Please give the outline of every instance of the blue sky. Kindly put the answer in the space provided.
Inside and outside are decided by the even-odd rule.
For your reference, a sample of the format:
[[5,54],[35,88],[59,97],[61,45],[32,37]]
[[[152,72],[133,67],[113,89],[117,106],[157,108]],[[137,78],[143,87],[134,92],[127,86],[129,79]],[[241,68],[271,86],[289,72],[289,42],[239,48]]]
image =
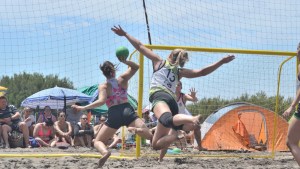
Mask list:
[[[121,25],[126,31],[140,40],[144,43],[148,43],[147,32],[144,13],[141,0],[130,0],[126,1],[116,0],[105,1],[91,0],[62,0],[58,1],[44,0],[11,1],[1,0],[0,8],[0,76],[6,75],[10,76],[24,71],[29,73],[38,72],[45,75],[52,74],[58,74],[61,78],[68,77],[77,88],[103,82],[104,78],[99,69],[99,64],[106,60],[118,63],[114,55],[115,49],[120,46],[126,46],[133,52],[132,46],[123,37],[119,37],[112,33],[110,29],[113,25]],[[149,19],[152,44],[164,45],[251,49],[266,50],[295,51],[297,45],[300,40],[300,13],[298,9],[300,2],[296,0],[264,0],[242,1],[223,0],[171,1],[145,0]],[[236,97],[243,93],[255,93],[259,91],[264,91],[269,95],[275,95],[278,66],[286,57],[279,57],[244,55],[236,54],[237,58],[234,62],[223,66],[215,72],[205,77],[189,80],[183,80],[184,92],[188,92],[188,88],[195,87],[200,98],[219,96],[226,98]],[[291,60],[283,69],[281,93],[286,96],[293,96],[295,92],[295,60]],[[197,69],[212,63],[222,58],[225,54],[215,53],[190,53],[190,62],[185,66],[188,68]],[[145,59],[145,97],[147,97],[148,81],[151,75],[152,67],[149,61]],[[135,96],[138,78],[134,76],[130,91]],[[155,51],[165,58],[169,52]],[[126,67],[120,64],[120,72],[124,71]]]

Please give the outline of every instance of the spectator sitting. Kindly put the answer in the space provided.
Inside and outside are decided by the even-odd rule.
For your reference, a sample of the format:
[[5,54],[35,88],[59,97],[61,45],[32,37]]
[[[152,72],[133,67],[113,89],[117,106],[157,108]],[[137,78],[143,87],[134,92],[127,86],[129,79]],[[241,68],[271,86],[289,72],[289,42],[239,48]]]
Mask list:
[[52,114],[50,106],[45,106],[44,108],[44,112],[40,114],[38,118],[37,123],[41,123],[45,122],[49,119],[53,120],[51,121],[53,122],[57,121],[55,116],[53,115]]
[[149,113],[149,116],[152,122],[157,122],[158,120],[155,115],[151,110]]
[[150,111],[148,110],[142,113],[143,122],[144,121],[146,123],[151,123],[152,121],[149,115]]
[[31,136],[32,138],[33,134],[34,126],[35,122],[35,118],[32,114],[32,112],[31,108],[27,107],[26,106],[23,110],[22,117],[22,119],[26,124],[29,130],[29,136]]
[[5,96],[1,96],[0,99],[0,125],[2,129],[2,134],[5,146],[3,147],[8,148],[9,148],[9,140],[8,142],[9,133],[13,131],[21,132],[23,135],[24,140],[25,144],[25,147],[30,147],[29,144],[29,132],[28,127],[27,127],[25,122],[21,122],[21,115],[13,105],[9,105],[8,107],[8,102],[6,97]]
[[[80,118],[83,114],[83,112],[78,112],[71,108],[70,108],[66,110],[66,121],[70,122],[71,125],[73,130],[74,130],[74,126],[80,121]],[[80,106],[79,102],[74,104]]]
[[33,134],[34,138],[38,141],[40,146],[45,147],[54,147],[56,143],[55,138],[55,131],[54,126],[53,128],[54,123],[51,118],[49,118],[44,122],[36,124],[34,128]]
[[154,113],[153,113],[148,110],[144,111],[146,112],[143,112],[142,116],[146,126],[150,129],[151,133],[152,132],[152,128],[156,127],[157,123],[157,119],[155,117]]
[[[116,145],[122,141],[121,138],[119,138],[117,134],[114,134],[114,136],[108,140],[109,141],[105,144],[110,146],[107,147],[109,148],[113,148],[117,146]],[[105,125],[106,119],[106,117],[104,116],[100,116],[99,123],[99,124],[94,126],[94,137],[96,137],[102,126]]]
[[74,146],[78,146],[79,145],[85,147],[91,147],[92,140],[93,134],[93,127],[88,123],[87,119],[87,115],[83,114],[80,119],[80,123],[79,121],[74,127]]
[[73,146],[72,135],[72,128],[70,122],[67,122],[66,120],[66,116],[64,112],[60,112],[58,115],[58,122],[57,120],[54,124],[54,128],[56,131],[57,141],[60,142],[64,142],[69,144]]

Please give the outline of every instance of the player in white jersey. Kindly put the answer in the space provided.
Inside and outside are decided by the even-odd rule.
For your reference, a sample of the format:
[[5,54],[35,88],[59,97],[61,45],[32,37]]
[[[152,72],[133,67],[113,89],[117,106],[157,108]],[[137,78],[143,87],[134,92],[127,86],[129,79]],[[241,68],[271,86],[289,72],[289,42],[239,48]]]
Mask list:
[[[298,105],[298,108],[296,112],[292,117],[290,121],[289,126],[287,140],[287,144],[290,150],[298,164],[300,167],[300,149],[299,145],[300,135],[299,133],[300,129],[300,102],[299,104],[300,98],[300,64],[298,65],[297,84],[297,90],[295,99],[293,101],[290,106],[283,114],[283,116],[289,116],[292,111],[294,111],[296,106]],[[297,53],[297,58],[299,62],[300,60],[300,43],[298,44]]]
[[[126,37],[129,42],[142,54],[152,61],[153,67],[154,72],[151,79],[150,90],[150,95],[149,100],[152,104],[152,110],[158,119],[157,129],[154,134],[152,142],[152,147],[156,150],[162,150],[161,155],[164,155],[171,143],[183,137],[182,132],[175,132],[182,129],[183,125],[187,123],[193,123],[197,125],[200,125],[201,116],[191,116],[182,114],[178,114],[178,106],[176,100],[175,92],[176,86],[178,82],[182,77],[189,78],[194,78],[202,76],[206,76],[224,64],[230,62],[235,58],[233,55],[229,55],[223,58],[219,61],[213,64],[202,69],[187,69],[183,68],[185,63],[188,61],[188,55],[187,51],[180,49],[176,49],[172,51],[166,60],[162,59],[161,57],[156,54],[150,49],[145,46],[138,40],[124,31],[120,26],[115,26],[110,29],[118,35]],[[160,161],[162,161],[163,156],[160,156]],[[173,130],[169,130],[172,128]]]
[[[186,106],[186,102],[189,101],[195,102],[198,101],[196,94],[195,88],[191,88],[190,90],[190,94],[188,94],[182,93],[182,85],[181,81],[179,81],[176,88],[176,93],[177,102],[179,109],[179,114],[186,114],[191,116],[190,112],[187,111]],[[194,132],[190,134],[194,134],[195,139],[197,143],[197,147],[193,147],[201,151],[202,150],[207,150],[201,146],[201,135],[200,126],[193,123],[188,123],[183,125],[183,131],[188,132],[192,131]]]

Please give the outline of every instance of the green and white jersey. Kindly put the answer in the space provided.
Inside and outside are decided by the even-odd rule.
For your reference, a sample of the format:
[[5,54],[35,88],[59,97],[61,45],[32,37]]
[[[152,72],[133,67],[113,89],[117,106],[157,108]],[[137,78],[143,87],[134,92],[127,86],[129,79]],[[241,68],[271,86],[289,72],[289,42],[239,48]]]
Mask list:
[[175,96],[176,86],[178,82],[178,76],[179,70],[177,66],[170,64],[170,62],[166,60],[163,64],[163,65],[158,68],[153,74],[151,79],[150,90],[150,95],[158,91],[163,91],[167,92],[173,96],[175,99],[176,97]]

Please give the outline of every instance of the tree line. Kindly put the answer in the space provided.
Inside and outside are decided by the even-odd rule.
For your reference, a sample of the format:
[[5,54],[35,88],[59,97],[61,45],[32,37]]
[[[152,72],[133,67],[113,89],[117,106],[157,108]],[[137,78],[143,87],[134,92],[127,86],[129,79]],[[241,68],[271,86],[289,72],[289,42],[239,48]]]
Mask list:
[[[25,72],[18,74],[14,74],[12,77],[6,76],[1,77],[0,82],[0,86],[9,87],[7,95],[9,102],[17,107],[19,107],[22,101],[29,96],[35,93],[44,89],[51,88],[56,86],[74,89],[73,83],[68,78],[64,78],[60,79],[57,75],[47,75],[45,76],[39,73],[35,73],[31,74]],[[220,97],[208,98],[204,98],[195,103],[187,105],[188,110],[194,115],[199,114],[203,115],[205,119],[212,113],[221,108],[229,104],[239,102],[245,102],[257,105],[265,108],[275,112],[276,100],[276,96],[267,96],[265,92],[261,91],[253,95],[244,94],[238,97],[231,99],[224,99]],[[283,96],[279,96],[279,101],[278,114],[281,116],[285,109],[287,109],[292,102],[293,98],[284,98]]]
[[19,107],[22,101],[31,95],[35,93],[44,89],[51,88],[56,86],[74,89],[73,82],[71,82],[68,78],[64,78],[60,79],[57,75],[47,75],[45,76],[39,73],[35,73],[31,74],[24,72],[19,74],[14,74],[12,77],[6,76],[1,77],[0,82],[0,86],[3,86],[8,88],[7,97],[9,101],[9,103],[14,105],[17,107]]
[[[229,104],[240,102],[244,102],[254,104],[263,107],[272,111],[275,112],[276,104],[276,96],[267,96],[265,92],[261,91],[253,95],[245,94],[242,95],[238,97],[231,99],[224,99],[219,97],[209,98],[204,98],[195,103],[187,105],[187,109],[194,115],[201,114],[204,118],[202,119],[206,119],[211,113],[213,113],[219,109]],[[283,96],[279,96],[278,115],[282,115],[284,111],[288,108],[293,100],[293,98],[284,98]]]

